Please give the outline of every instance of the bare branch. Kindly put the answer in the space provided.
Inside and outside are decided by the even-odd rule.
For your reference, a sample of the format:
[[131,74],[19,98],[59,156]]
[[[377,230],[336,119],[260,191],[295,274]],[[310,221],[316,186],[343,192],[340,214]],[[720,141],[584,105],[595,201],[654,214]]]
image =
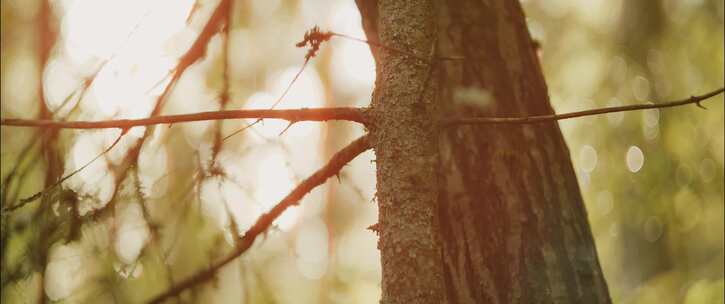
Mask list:
[[[302,121],[318,121],[341,120],[357,122],[364,124],[368,123],[364,113],[367,108],[341,107],[333,107],[329,108],[311,108],[276,110],[271,109],[214,111],[184,114],[160,116],[140,119],[124,119],[100,121],[64,121],[21,119],[0,119],[0,125],[8,126],[83,129],[99,129],[110,128],[127,129],[133,127],[199,121],[205,121],[231,119],[281,119],[294,123]],[[602,108],[568,113],[522,117],[480,117],[443,119],[443,125],[488,124],[522,124],[546,122],[588,116],[619,112],[672,107],[695,104],[702,108],[701,102],[724,92],[725,88],[721,88],[708,93],[680,100],[654,104],[642,104]]]
[[[162,94],[157,97],[154,107],[148,119],[158,119],[164,104],[174,85],[186,69],[205,56],[208,43],[225,22],[229,7],[230,0],[221,0],[214,12],[190,48],[180,57],[175,68],[170,73],[171,80],[167,83]],[[110,120],[103,122],[83,122],[79,125],[75,122],[62,122],[47,120],[39,120],[34,123],[15,119],[0,119],[0,125],[5,125],[5,121],[14,121],[15,124],[7,123],[11,125],[31,127],[65,128],[84,129],[99,129],[92,127],[83,127],[84,123],[92,125],[99,123],[122,123],[118,126],[103,126],[99,128],[121,128],[121,137],[133,126],[125,127],[122,124],[145,119],[117,120]],[[117,175],[118,180],[124,180],[129,170],[137,160],[141,147],[151,133],[150,129],[146,129],[144,134],[129,151],[122,163],[126,164],[124,169]],[[107,210],[112,209],[119,190],[117,186],[110,202],[101,209],[95,210],[94,215]],[[16,209],[41,196],[47,189],[21,201],[18,205],[6,208]],[[82,93],[86,93],[86,90],[98,75],[99,69],[85,84]],[[100,155],[96,159],[108,151],[120,140],[120,136],[116,142]],[[59,181],[56,185],[52,185],[50,189],[65,180],[68,176]],[[78,100],[82,100],[82,95]],[[106,64],[108,60],[101,66]],[[78,170],[82,170],[85,166]],[[67,123],[71,126],[65,125]]]
[[363,43],[367,44],[372,47],[381,48],[391,52],[399,53],[425,62],[433,62],[438,60],[449,61],[460,61],[466,59],[459,56],[436,56],[431,59],[426,57],[417,55],[407,51],[391,47],[378,42],[372,41],[367,40],[355,37],[345,34],[333,32],[326,32],[328,35],[335,36],[346,39]]
[[276,219],[288,208],[299,203],[302,198],[313,189],[321,184],[331,177],[337,174],[342,168],[346,164],[363,152],[370,148],[370,145],[367,134],[357,139],[335,154],[325,166],[321,168],[301,183],[268,212],[259,217],[255,224],[244,234],[239,245],[230,253],[220,260],[217,261],[208,268],[199,272],[171,287],[166,291],[149,301],[149,303],[160,303],[169,298],[177,295],[185,290],[207,281],[214,277],[218,270],[238,257],[251,247],[257,236],[265,231],[271,226],[272,222]]
[[341,120],[365,123],[363,108],[343,107],[334,107],[332,108],[310,108],[275,110],[262,109],[254,110],[234,110],[214,111],[173,115],[159,116],[137,119],[122,119],[99,121],[66,121],[19,119],[0,119],[0,125],[8,126],[76,129],[106,129],[111,128],[126,129],[139,126],[145,126],[161,124],[169,124],[187,122],[232,119],[248,119],[252,118],[265,119],[280,119],[292,122],[307,121],[318,121]]
[[119,136],[115,139],[113,143],[92,159],[79,168],[58,180],[57,182],[39,192],[38,192],[31,196],[20,200],[20,202],[12,206],[6,207],[2,210],[6,212],[13,211],[22,207],[29,203],[38,199],[44,194],[58,186],[66,180],[83,170],[94,162],[101,157],[105,155],[118,144],[121,139],[126,133],[128,129],[124,129]]
[[[303,41],[296,44],[296,47],[304,47],[308,44],[311,46],[307,53],[303,64],[283,92],[268,110],[274,109],[284,98],[305,69],[311,58],[315,56],[322,42],[328,41],[331,36],[329,33],[320,32],[318,27],[314,26],[313,28],[305,33]],[[261,118],[239,129],[224,137],[222,141],[225,141],[235,135],[240,133],[262,121]],[[291,121],[288,126],[280,135],[290,127],[295,121]]]
[[660,108],[666,108],[686,105],[691,104],[695,104],[699,107],[704,108],[701,104],[702,101],[720,94],[725,90],[725,88],[721,88],[699,96],[693,96],[686,99],[654,104],[640,104],[614,107],[610,107],[581,111],[562,114],[556,114],[535,116],[523,117],[481,117],[465,118],[443,119],[443,125],[490,124],[523,124],[547,122],[567,119],[579,117],[596,115],[610,113],[640,110]]
[[[221,0],[214,12],[209,18],[202,31],[192,45],[179,60],[176,66],[172,71],[171,79],[160,96],[159,96],[150,116],[157,116],[161,111],[166,100],[170,94],[175,84],[181,77],[186,69],[202,58],[206,55],[207,46],[210,40],[225,23],[227,20],[226,16],[229,12],[230,4],[230,0]],[[189,15],[191,16],[195,10],[197,5],[196,3]]]

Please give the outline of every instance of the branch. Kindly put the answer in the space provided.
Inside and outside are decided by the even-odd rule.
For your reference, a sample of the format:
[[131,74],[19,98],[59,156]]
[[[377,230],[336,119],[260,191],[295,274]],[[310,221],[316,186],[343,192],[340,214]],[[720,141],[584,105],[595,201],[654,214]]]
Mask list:
[[381,48],[391,52],[397,53],[426,62],[432,63],[438,60],[447,61],[460,61],[466,59],[459,56],[437,56],[437,55],[432,58],[428,58],[414,54],[410,52],[403,50],[391,47],[375,41],[371,41],[359,38],[354,37],[349,35],[335,32],[327,32],[330,36],[335,36],[367,44],[372,47]]
[[[321,32],[317,26],[314,26],[313,28],[305,33],[303,41],[296,44],[296,47],[304,47],[308,44],[311,46],[307,53],[303,64],[293,78],[284,91],[268,110],[272,110],[280,103],[305,69],[311,58],[315,56],[322,42],[328,41],[331,37],[330,33]],[[257,119],[256,121],[241,128],[224,137],[221,141],[225,141],[235,135],[240,133],[262,121],[262,119]],[[281,135],[296,121],[290,121],[287,127],[279,134]]]
[[[230,0],[221,0],[214,12],[207,22],[204,28],[192,45],[179,59],[175,68],[169,72],[171,78],[161,94],[157,98],[150,116],[150,120],[158,119],[164,103],[177,81],[186,69],[202,58],[206,53],[206,45],[226,20],[225,15],[229,10]],[[35,127],[62,128],[87,129],[114,128],[120,128],[123,136],[134,123],[145,119],[113,120],[101,122],[61,122],[49,120],[35,120],[37,121],[14,119],[0,119],[0,125]],[[127,154],[122,163],[127,165],[117,176],[117,180],[124,180],[129,170],[137,160],[142,145],[152,132],[150,129],[146,129],[143,136],[137,140],[135,145],[129,149]],[[96,214],[113,208],[114,203],[121,187],[116,186],[111,199],[103,208],[95,210]],[[85,83],[83,94],[90,85],[96,78],[100,69]],[[11,208],[17,209],[31,201],[24,201]],[[26,200],[34,200],[41,196],[43,192],[34,195]],[[119,126],[103,126],[108,123],[119,123]],[[103,62],[104,66],[109,60]],[[114,144],[106,150],[113,148]],[[194,12],[193,7],[190,16]],[[62,178],[58,183],[63,182]],[[132,124],[123,126],[128,123]]]
[[128,129],[123,129],[121,133],[114,141],[113,143],[92,159],[77,169],[67,175],[63,177],[53,184],[29,197],[20,200],[20,202],[14,205],[6,207],[2,209],[4,212],[8,212],[13,211],[22,207],[29,203],[34,201],[41,197],[45,194],[76,174],[83,170],[94,162],[101,157],[105,155],[119,143],[121,139],[126,133]]
[[288,208],[299,203],[302,198],[313,189],[321,184],[341,170],[343,166],[360,154],[370,148],[369,140],[367,134],[357,139],[335,154],[325,166],[321,168],[301,183],[268,212],[259,217],[256,222],[244,235],[236,248],[230,253],[220,260],[216,262],[206,269],[201,271],[171,287],[168,290],[149,301],[149,303],[160,303],[169,298],[176,296],[185,290],[212,279],[218,270],[238,257],[251,247],[257,236],[265,231],[271,226],[272,222],[276,219]]
[[[229,12],[230,4],[230,0],[221,0],[217,7],[209,18],[203,29],[189,49],[180,58],[176,67],[172,70],[171,79],[163,91],[159,96],[150,116],[157,116],[161,111],[165,102],[171,91],[186,69],[205,56],[208,44],[211,39],[224,24],[227,20],[226,16]],[[189,19],[196,10],[196,3],[190,12]]]
[[444,119],[443,124],[448,126],[453,125],[482,124],[522,124],[537,123],[561,120],[579,117],[603,114],[609,113],[630,111],[659,108],[666,108],[686,105],[691,104],[695,104],[699,107],[704,109],[700,102],[724,92],[725,88],[721,88],[699,96],[695,96],[685,99],[668,102],[653,104],[642,104],[614,107],[610,107],[581,111],[562,114],[557,114],[522,117],[484,117],[462,118]]
[[19,119],[0,119],[1,126],[60,128],[71,129],[105,129],[109,128],[128,129],[133,127],[186,122],[232,119],[247,119],[251,118],[268,119],[280,119],[292,122],[307,121],[318,121],[341,120],[352,121],[365,124],[364,108],[340,107],[332,107],[330,108],[311,108],[276,110],[261,109],[257,110],[232,110],[214,111],[184,114],[159,116],[137,119],[122,119],[99,121],[66,121]]

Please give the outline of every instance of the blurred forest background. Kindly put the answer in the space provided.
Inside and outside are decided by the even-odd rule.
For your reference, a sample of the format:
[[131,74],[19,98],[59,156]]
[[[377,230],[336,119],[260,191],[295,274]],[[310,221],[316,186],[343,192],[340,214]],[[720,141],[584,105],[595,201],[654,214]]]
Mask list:
[[[296,124],[280,136],[287,123],[268,120],[226,140],[221,139],[254,120],[228,120],[131,129],[112,150],[37,201],[2,215],[2,303],[39,303],[47,299],[64,303],[139,303],[203,268],[233,247],[233,234],[240,234],[302,179],[324,164],[334,152],[365,131],[357,124],[342,122]],[[694,106],[603,115],[560,122],[582,188],[601,263],[615,303],[723,303],[724,274],[723,95],[718,95],[701,109]],[[171,71],[205,25],[217,2],[210,0],[54,0],[2,0],[2,117],[95,120],[148,117],[171,77]],[[666,101],[700,94],[724,86],[723,0],[581,0],[529,1],[523,1],[531,34],[537,40],[553,106],[559,113],[607,106]],[[376,303],[380,295],[380,266],[376,235],[365,228],[376,222],[374,156],[369,150],[344,168],[339,180],[330,180],[275,222],[275,228],[241,257],[221,270],[216,279],[183,295],[185,300],[208,303],[305,303]],[[354,1],[233,1],[228,30],[212,37],[203,60],[185,70],[160,113],[173,114],[224,109],[269,108],[301,67],[306,50],[293,47],[311,26],[364,38]],[[2,127],[2,205],[6,209],[94,159],[118,138],[119,130],[63,130],[58,132],[28,128]],[[278,108],[368,105],[375,76],[374,63],[366,44],[334,37],[312,60]]]

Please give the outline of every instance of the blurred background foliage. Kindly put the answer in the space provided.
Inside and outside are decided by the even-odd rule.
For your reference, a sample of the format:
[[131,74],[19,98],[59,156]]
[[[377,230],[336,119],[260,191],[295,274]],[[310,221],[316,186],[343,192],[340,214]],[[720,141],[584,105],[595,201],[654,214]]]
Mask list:
[[[301,180],[322,165],[333,153],[363,132],[362,127],[344,122],[296,124],[280,137],[285,124],[268,120],[224,141],[220,139],[253,120],[162,126],[132,129],[111,151],[37,201],[2,215],[2,301],[9,303],[39,302],[46,298],[58,302],[140,302],[201,269],[233,247],[234,239]],[[723,303],[723,199],[723,95],[698,107],[611,114],[560,122],[585,199],[603,270],[615,303]],[[201,31],[217,1],[2,0],[2,118],[102,119],[147,117],[177,61]],[[647,0],[531,1],[523,1],[532,35],[541,43],[540,53],[553,106],[559,112],[635,103],[667,101],[700,94],[724,85],[723,0]],[[340,177],[313,191],[298,207],[288,211],[248,253],[220,271],[215,280],[182,295],[182,301],[244,303],[375,303],[380,296],[380,267],[375,234],[365,228],[376,222],[373,155],[369,151],[345,167]],[[293,47],[312,26],[364,38],[354,1],[235,1],[227,36],[219,34],[210,41],[205,58],[185,71],[162,110],[166,114],[225,109],[270,107],[300,68],[306,51]],[[56,131],[2,127],[2,199],[3,209],[35,193],[94,158],[119,137],[119,131]],[[335,38],[312,60],[279,108],[368,105],[375,71],[367,45]]]

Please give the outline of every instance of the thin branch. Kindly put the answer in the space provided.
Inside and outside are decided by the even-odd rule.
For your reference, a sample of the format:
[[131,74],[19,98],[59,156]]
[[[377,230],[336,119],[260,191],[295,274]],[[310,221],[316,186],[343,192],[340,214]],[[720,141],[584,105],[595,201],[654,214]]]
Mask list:
[[[170,94],[177,81],[181,78],[186,69],[195,63],[206,55],[207,47],[210,40],[225,23],[227,19],[225,15],[229,13],[230,4],[230,0],[221,0],[214,12],[209,18],[202,31],[192,45],[179,60],[176,67],[172,71],[171,79],[158,99],[150,116],[157,116],[161,111],[166,100]],[[191,16],[196,8],[194,6],[190,15]]]
[[[306,67],[308,62],[309,62],[309,58],[306,58],[303,64],[292,80],[283,92],[279,97],[268,110],[273,110],[283,99]],[[236,130],[223,138],[222,141],[225,141],[230,138],[244,131],[261,122],[264,118],[259,118],[251,123],[241,128]],[[290,120],[289,119],[290,123],[287,128],[297,121]],[[285,132],[283,131],[280,135]]]
[[248,110],[232,110],[214,111],[172,115],[158,116],[136,119],[121,119],[98,121],[64,121],[25,119],[0,119],[0,125],[22,127],[60,128],[69,129],[107,129],[111,128],[128,129],[133,127],[187,122],[232,119],[248,119],[252,118],[267,119],[280,119],[292,122],[307,121],[318,121],[341,120],[365,123],[363,108],[345,107],[334,107],[330,108],[310,108],[275,110],[262,109]]
[[[287,95],[291,88],[305,69],[311,58],[315,56],[322,42],[328,41],[332,37],[330,33],[326,32],[321,32],[317,26],[314,26],[313,28],[305,33],[303,41],[297,43],[295,47],[302,48],[309,44],[310,48],[305,56],[303,64],[283,92],[268,110],[273,110],[283,99]],[[224,141],[244,131],[261,122],[263,118],[259,118],[252,123],[245,126],[235,131],[224,137],[222,141]],[[290,121],[290,124],[279,134],[281,135],[296,121]]]
[[[12,179],[16,176],[21,167],[24,163],[25,159],[35,153],[30,153],[30,151],[35,145],[40,140],[33,139],[23,148],[19,154],[19,156],[9,174],[3,179],[1,188],[0,201],[0,206],[4,207],[7,202],[8,197],[14,197],[12,196],[8,196]],[[40,136],[44,135],[41,131],[36,131],[34,136]],[[29,163],[31,164],[36,163],[34,159],[31,159]]]
[[[341,120],[357,122],[363,124],[367,123],[364,112],[366,108],[342,107],[334,107],[330,108],[311,108],[276,110],[263,109],[257,110],[235,110],[217,111],[161,116],[139,119],[124,119],[100,121],[64,121],[21,119],[0,119],[0,125],[22,127],[34,127],[80,129],[97,129],[112,128],[125,129],[133,127],[199,121],[204,121],[230,119],[248,119],[252,118],[265,119],[277,119],[286,120],[293,123],[303,121],[318,121]],[[479,117],[443,119],[443,125],[480,124],[520,124],[537,123],[610,113],[672,107],[695,104],[702,108],[702,102],[723,92],[725,88],[721,88],[708,93],[680,100],[654,104],[642,104],[614,107],[610,107],[560,114],[520,117]]]
[[309,61],[309,58],[306,58],[303,64],[293,78],[286,88],[276,101],[273,104],[270,108],[270,110],[275,108],[284,98],[288,93],[293,85],[305,69]]
[[[155,118],[159,117],[164,104],[171,92],[177,80],[180,79],[186,69],[205,56],[208,43],[224,23],[226,19],[225,15],[229,10],[229,6],[230,0],[221,0],[214,12],[209,18],[203,29],[194,42],[179,59],[176,65],[165,78],[160,81],[155,87],[165,81],[169,76],[171,79],[166,84],[163,92],[156,98],[153,109],[149,115],[149,119]],[[116,174],[117,180],[124,180],[129,172],[129,170],[138,164],[138,158],[143,145],[153,132],[153,128],[147,128],[141,138],[137,139],[135,144],[129,149],[121,164],[122,169]],[[106,212],[108,210],[114,211],[115,203],[121,187],[116,186],[111,199],[104,207],[95,210],[90,215],[90,217]],[[107,127],[110,128],[120,128],[124,133],[130,128],[122,127]],[[193,15],[194,8],[192,8],[189,16]]]
[[127,129],[124,129],[115,140],[113,143],[92,159],[79,168],[75,170],[67,175],[63,177],[56,182],[50,186],[40,191],[29,197],[20,200],[20,202],[12,206],[8,206],[2,210],[5,212],[13,211],[22,207],[31,202],[36,200],[46,193],[58,186],[63,182],[73,176],[87,167],[101,157],[106,154],[118,144],[123,136],[127,133]]
[[222,138],[222,141],[225,141],[234,136],[250,128],[262,120],[259,119],[254,122],[255,123],[249,124],[244,123],[245,125],[245,126],[241,128],[236,130],[228,135]]
[[[24,147],[20,153],[15,165],[8,175],[2,180],[2,195],[0,195],[1,202],[0,204],[4,207],[7,202],[15,200],[15,196],[8,196],[10,184],[18,173],[18,171],[26,158],[35,153],[29,153],[32,147],[38,142],[46,142],[50,136],[54,136],[52,130],[41,130],[39,129],[32,135],[29,143]],[[61,104],[50,116],[54,116],[56,112],[58,112],[70,102],[76,94],[76,92],[80,91],[78,101],[75,105],[65,116],[60,118],[60,121],[62,121],[75,112],[79,103],[83,98],[87,90],[95,79],[95,76],[83,82],[80,87],[75,90],[68,95]],[[22,172],[18,178],[21,181],[28,172]],[[16,195],[20,190],[20,184],[18,184],[15,189]],[[41,97],[40,101],[41,107],[44,107],[45,101]],[[29,166],[23,170],[29,170]],[[94,75],[98,74],[99,68]],[[41,116],[40,118],[44,119],[46,118]],[[35,158],[39,157],[37,154]]]
[[410,52],[392,47],[376,42],[363,39],[355,37],[345,34],[334,32],[325,32],[332,36],[336,36],[342,38],[367,44],[373,47],[380,48],[389,51],[402,54],[425,62],[433,62],[437,60],[456,61],[466,60],[464,57],[456,56],[437,56],[433,58],[428,58],[414,54]]
[[[222,30],[223,34],[223,44],[221,54],[221,59],[223,67],[222,72],[222,86],[220,94],[220,110],[225,110],[230,98],[230,77],[231,73],[230,68],[230,29],[233,25],[233,11],[234,3],[233,1],[229,3],[231,12],[227,13],[225,25],[224,25]],[[212,161],[215,165],[218,154],[222,147],[224,141],[222,135],[222,127],[223,121],[217,121],[214,136],[214,144],[212,150]]]
[[725,90],[725,88],[721,88],[699,96],[693,96],[686,99],[654,104],[641,104],[613,107],[609,107],[582,111],[560,114],[556,114],[522,117],[482,117],[462,118],[444,119],[442,124],[447,126],[454,125],[483,124],[523,124],[538,123],[554,121],[609,113],[632,111],[650,109],[675,107],[684,105],[695,104],[701,108],[705,108],[700,104],[705,100],[720,94]]
[[207,281],[213,278],[219,269],[232,261],[238,257],[251,247],[257,236],[266,231],[279,216],[288,208],[299,203],[302,198],[313,189],[323,183],[329,178],[337,174],[342,168],[346,164],[363,152],[370,148],[370,145],[367,134],[357,139],[335,154],[325,166],[321,168],[301,183],[267,213],[259,217],[254,225],[244,234],[239,245],[230,253],[221,259],[212,264],[209,268],[199,272],[171,287],[168,290],[149,301],[149,303],[160,303],[169,298],[177,295],[185,290]]

